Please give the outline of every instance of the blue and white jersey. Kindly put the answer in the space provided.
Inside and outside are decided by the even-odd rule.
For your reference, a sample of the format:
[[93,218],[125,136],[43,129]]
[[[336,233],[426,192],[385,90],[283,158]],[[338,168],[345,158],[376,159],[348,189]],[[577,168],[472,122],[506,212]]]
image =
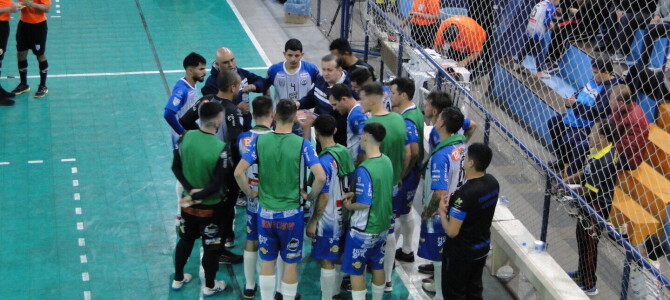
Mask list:
[[390,96],[391,95],[391,91],[390,87],[386,86],[383,86],[383,92],[384,96],[383,99],[383,104],[386,110],[386,111],[390,112],[394,111],[392,109],[392,104]]
[[[428,165],[425,169],[424,180],[423,202],[424,208],[428,206],[433,196],[434,190],[442,190],[447,191],[447,195],[452,195],[465,181],[465,174],[463,166],[463,161],[467,150],[465,142],[452,145],[446,146],[440,149],[429,158]],[[436,228],[440,231],[440,226],[439,216],[432,216],[426,223],[428,233],[434,233]]]
[[[254,139],[259,136],[273,131],[268,128],[257,126],[254,129],[241,133],[238,137],[237,143],[239,147],[240,155],[241,156],[245,155],[248,151],[249,147]],[[246,174],[251,190],[258,192],[258,167],[257,163],[253,163],[246,171]],[[248,212],[254,213],[258,213],[258,198],[251,198],[247,197],[247,208]]]
[[[592,79],[584,85],[583,89],[580,92],[576,97],[577,103],[583,106],[590,107],[594,107],[598,104],[596,102],[600,95],[605,89],[605,85],[599,85]],[[591,127],[596,123],[592,120],[587,119],[581,117],[576,114],[574,108],[570,107],[572,108],[568,108],[563,118],[564,123],[569,126],[574,127]],[[594,118],[597,116],[591,116]]]
[[[356,202],[370,206],[373,204],[373,192],[372,190],[373,186],[372,180],[367,170],[362,167],[358,167],[355,171],[356,184],[355,189],[355,196]],[[370,211],[370,207],[360,210],[355,210],[350,219],[350,227],[363,229],[367,227]]]
[[[324,171],[326,175],[325,183],[321,191],[321,194],[328,194],[328,202],[322,215],[320,220],[317,223],[317,235],[323,237],[339,237],[342,233],[342,205],[344,194],[344,183],[338,175],[339,166],[333,156],[329,153],[324,153],[319,159]],[[312,216],[317,205],[313,205],[311,209]]]
[[363,113],[362,108],[360,104],[356,104],[350,111],[347,117],[347,148],[352,156],[355,163],[357,157],[361,138],[362,134],[362,130],[365,125],[365,121],[368,117]]
[[266,86],[273,85],[275,89],[273,103],[275,106],[279,99],[289,99],[296,101],[306,96],[309,91],[313,86],[319,73],[318,67],[315,65],[304,61],[300,61],[300,66],[298,71],[292,74],[287,71],[285,67],[285,62],[276,63],[268,69],[268,75]]
[[[181,78],[174,86],[171,94],[164,109],[171,111],[175,116],[175,120],[178,126],[178,121],[197,101],[200,97],[195,85],[191,86],[186,80],[185,78]],[[172,127],[171,129],[173,144],[174,146],[178,140],[179,134]]]
[[[428,153],[431,153],[434,148],[438,145],[440,141],[440,136],[434,126],[429,134],[429,149]],[[469,118],[465,118],[464,121],[462,128],[456,133],[458,134],[462,134],[469,129],[471,124],[471,120]]]
[[532,10],[528,20],[526,31],[527,36],[535,40],[539,40],[543,39],[545,34],[549,29],[550,24],[554,17],[555,11],[555,7],[549,0],[544,0],[537,3]]

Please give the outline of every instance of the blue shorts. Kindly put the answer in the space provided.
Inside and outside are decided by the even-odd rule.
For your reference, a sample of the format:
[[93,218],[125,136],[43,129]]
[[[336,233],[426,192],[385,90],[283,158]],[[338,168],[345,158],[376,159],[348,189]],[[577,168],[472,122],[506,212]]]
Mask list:
[[346,239],[341,269],[343,273],[355,276],[364,274],[367,265],[369,264],[372,270],[379,270],[383,269],[384,256],[387,233],[377,234],[372,234],[362,233],[354,230],[350,230]]
[[286,263],[297,263],[301,260],[303,243],[304,227],[304,220],[302,208],[298,208],[285,211],[272,211],[261,208],[259,210],[257,223],[259,247],[259,255],[262,260],[267,261],[271,261],[276,260],[279,254]]
[[315,240],[312,243],[312,248],[311,257],[315,259],[321,260],[336,261],[340,258],[343,251],[343,244],[344,238],[339,236],[335,237],[323,237],[317,235]]
[[[390,228],[389,229],[388,234],[393,234],[395,231],[395,223],[396,219],[395,208],[395,204],[392,204],[393,210],[393,214],[391,220]],[[399,192],[398,185],[395,185],[393,188],[393,197],[392,202],[395,199]]]
[[258,225],[257,227],[258,221],[258,200],[257,198],[253,201],[247,201],[247,208],[246,227],[246,231],[247,235],[246,239],[249,241],[258,241]]
[[420,169],[416,167],[410,170],[406,178],[402,180],[402,184],[396,195],[394,195],[393,200],[393,210],[396,216],[406,215],[410,212],[417,189],[419,184],[420,176],[419,177]]
[[422,221],[421,227],[419,245],[417,255],[422,258],[432,261],[442,261],[442,257],[443,247],[446,240],[446,234],[443,228],[440,220],[440,216],[434,216],[423,222]]

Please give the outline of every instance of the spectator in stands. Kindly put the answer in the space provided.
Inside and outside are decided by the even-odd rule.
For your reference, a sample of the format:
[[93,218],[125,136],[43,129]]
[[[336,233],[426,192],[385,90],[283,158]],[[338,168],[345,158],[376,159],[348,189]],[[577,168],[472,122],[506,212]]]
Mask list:
[[614,25],[606,29],[600,50],[610,51],[616,48],[616,53],[612,60],[616,62],[625,62],[628,55],[631,49],[631,43],[633,39],[635,31],[643,28],[650,22],[652,14],[656,9],[656,0],[621,0],[617,6],[615,11],[611,16],[613,22],[609,22]]
[[404,27],[407,23],[411,22],[411,37],[421,46],[428,49],[432,43],[432,38],[437,30],[439,18],[440,18],[440,0],[413,0],[412,8],[406,19],[401,23],[401,27]]
[[542,0],[534,6],[528,19],[528,23],[526,29],[526,33],[527,39],[525,45],[515,58],[515,64],[514,69],[519,70],[521,66],[520,65],[528,54],[533,55],[536,61],[536,66],[537,76],[543,78],[548,78],[551,76],[547,73],[542,71],[544,59],[545,35],[553,26],[553,22],[555,11],[555,7],[561,1],[557,0]]
[[670,0],[659,0],[655,10],[647,28],[647,32],[644,37],[644,45],[639,59],[637,65],[641,65],[644,69],[649,63],[650,57],[653,50],[653,43],[657,38],[667,37],[670,32]]
[[568,49],[569,43],[582,39],[589,39],[595,35],[599,30],[599,25],[604,22],[605,17],[601,10],[608,5],[602,3],[603,0],[575,0],[571,1],[567,1],[562,5],[564,13],[554,29],[555,32],[550,43],[547,56],[544,62],[544,72],[550,73],[558,70],[558,61]]
[[370,65],[353,55],[351,47],[349,43],[346,39],[342,38],[334,39],[331,43],[329,47],[331,54],[335,55],[342,60],[343,64],[342,68],[350,74],[355,70],[359,68],[363,68],[368,70],[372,76],[372,80],[375,81],[374,68]]
[[566,113],[562,115],[558,115],[549,119],[548,124],[549,131],[551,138],[551,147],[557,159],[558,160],[550,165],[555,170],[563,170],[572,159],[572,150],[579,145],[582,141],[586,140],[596,120],[606,118],[609,111],[609,104],[607,98],[611,87],[623,83],[623,79],[618,75],[612,72],[613,70],[612,64],[609,58],[600,57],[593,60],[591,65],[594,78],[585,84],[582,90],[575,96],[564,99],[564,103],[567,109]]
[[[615,125],[608,123],[603,123],[589,135],[589,144],[591,148],[591,155],[582,171],[568,177],[565,183],[581,185],[577,191],[592,209],[604,219],[608,219],[617,178],[617,154],[613,143],[618,140]],[[576,227],[576,234],[579,257],[577,270],[568,272],[569,275],[587,295],[592,296],[598,293],[596,285],[597,278],[596,273],[599,236],[601,231],[601,227],[597,220],[585,207],[581,207],[579,220]]]
[[[476,65],[479,58],[482,53],[482,49],[487,36],[485,30],[473,19],[466,16],[457,15],[449,18],[442,22],[435,37],[434,43],[434,47],[437,52],[442,53],[448,58],[456,60],[459,66],[467,68],[472,71]],[[444,47],[446,45],[449,47]]]
[[[642,162],[647,155],[646,146],[648,141],[649,131],[649,124],[640,106],[634,102],[631,91],[627,85],[622,84],[612,87],[609,97],[609,107],[612,112],[607,121],[614,125],[620,138],[614,144],[618,154],[619,170],[635,170]],[[575,173],[581,169],[589,149],[588,141],[585,141],[573,149],[572,159],[567,174],[570,175]]]

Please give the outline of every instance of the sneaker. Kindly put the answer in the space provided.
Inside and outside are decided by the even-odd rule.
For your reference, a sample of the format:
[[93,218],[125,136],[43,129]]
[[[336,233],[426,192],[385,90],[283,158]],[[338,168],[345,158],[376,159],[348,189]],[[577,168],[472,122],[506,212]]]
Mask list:
[[424,264],[419,266],[418,269],[419,273],[432,275],[433,273],[434,275],[434,265],[431,263],[427,264]]
[[227,248],[233,248],[235,243],[234,244],[234,239],[232,238],[226,238],[224,246]]
[[38,88],[37,92],[34,94],[34,98],[41,98],[45,96],[48,92],[48,88],[44,85],[40,85]]
[[0,97],[11,98],[15,97],[15,94],[7,91],[4,88],[0,87]]
[[215,281],[214,287],[212,288],[206,287],[206,286],[202,288],[202,293],[204,297],[210,297],[215,295],[225,290],[227,284],[223,281]]
[[395,259],[399,261],[411,263],[415,261],[414,255],[413,252],[408,253],[404,253],[402,250],[402,248],[398,248],[396,251],[395,255]]
[[551,78],[551,74],[547,72],[538,72],[537,75],[538,78],[543,79],[547,79]]
[[181,290],[184,285],[188,283],[192,280],[192,275],[187,273],[184,273],[183,278],[181,281],[173,280],[171,287],[171,288],[173,291],[177,291]]
[[18,86],[13,89],[11,93],[12,93],[15,95],[19,95],[23,93],[31,91],[29,85],[20,83]]
[[[283,300],[283,295],[279,292],[275,292],[275,295],[274,300]],[[296,296],[293,298],[296,300],[300,300],[301,298],[301,297],[300,293],[296,293]]]
[[343,299],[341,294],[336,294],[338,295],[334,295],[332,298],[332,300],[341,300]]
[[258,286],[256,284],[253,289],[247,289],[245,288],[243,295],[244,298],[247,299],[253,299],[255,298],[255,294]]
[[392,282],[388,281],[390,282],[386,282],[384,290],[385,293],[389,293],[393,291],[393,287]]
[[349,281],[344,281],[344,279],[341,285],[341,289],[343,290],[347,290],[345,291],[351,292],[352,290],[351,282]]
[[15,104],[15,101],[11,99],[5,98],[4,99],[0,99],[0,106],[11,106]]
[[422,279],[422,283],[433,283],[434,281],[434,275],[429,276],[431,277],[427,277]]
[[566,272],[569,277],[574,281],[576,281],[578,278],[578,271],[574,270],[576,271],[568,271]]
[[246,206],[246,195],[242,193],[241,192],[237,199],[236,204],[236,206],[240,206],[242,207]]
[[435,288],[434,283],[422,283],[422,289],[427,293],[431,295],[433,295],[437,292],[435,292]]
[[219,263],[222,264],[238,264],[243,262],[243,257],[244,256],[235,254],[229,251],[224,249],[219,259]]
[[597,295],[599,291],[595,285],[591,288],[587,288],[583,286],[580,286],[580,287],[584,293],[588,296],[593,296]]

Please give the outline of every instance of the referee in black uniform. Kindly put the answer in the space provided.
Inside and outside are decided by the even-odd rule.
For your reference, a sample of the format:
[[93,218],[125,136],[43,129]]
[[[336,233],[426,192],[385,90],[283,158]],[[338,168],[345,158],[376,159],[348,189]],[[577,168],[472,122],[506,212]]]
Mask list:
[[[15,13],[19,11],[21,7],[20,3],[13,2],[10,0],[0,0],[0,69],[1,67],[3,58],[5,53],[10,31],[9,21],[11,17],[11,13]],[[13,94],[9,93],[0,86],[0,106],[10,106],[14,104],[14,101],[9,98],[13,98]]]
[[11,92],[17,95],[30,91],[27,81],[28,62],[27,61],[27,51],[32,50],[33,54],[37,57],[40,73],[40,83],[38,89],[34,95],[35,98],[43,98],[48,92],[46,81],[48,67],[48,63],[45,54],[47,35],[47,15],[51,6],[51,0],[23,0],[22,5],[21,14],[16,33],[18,67],[21,83]]

